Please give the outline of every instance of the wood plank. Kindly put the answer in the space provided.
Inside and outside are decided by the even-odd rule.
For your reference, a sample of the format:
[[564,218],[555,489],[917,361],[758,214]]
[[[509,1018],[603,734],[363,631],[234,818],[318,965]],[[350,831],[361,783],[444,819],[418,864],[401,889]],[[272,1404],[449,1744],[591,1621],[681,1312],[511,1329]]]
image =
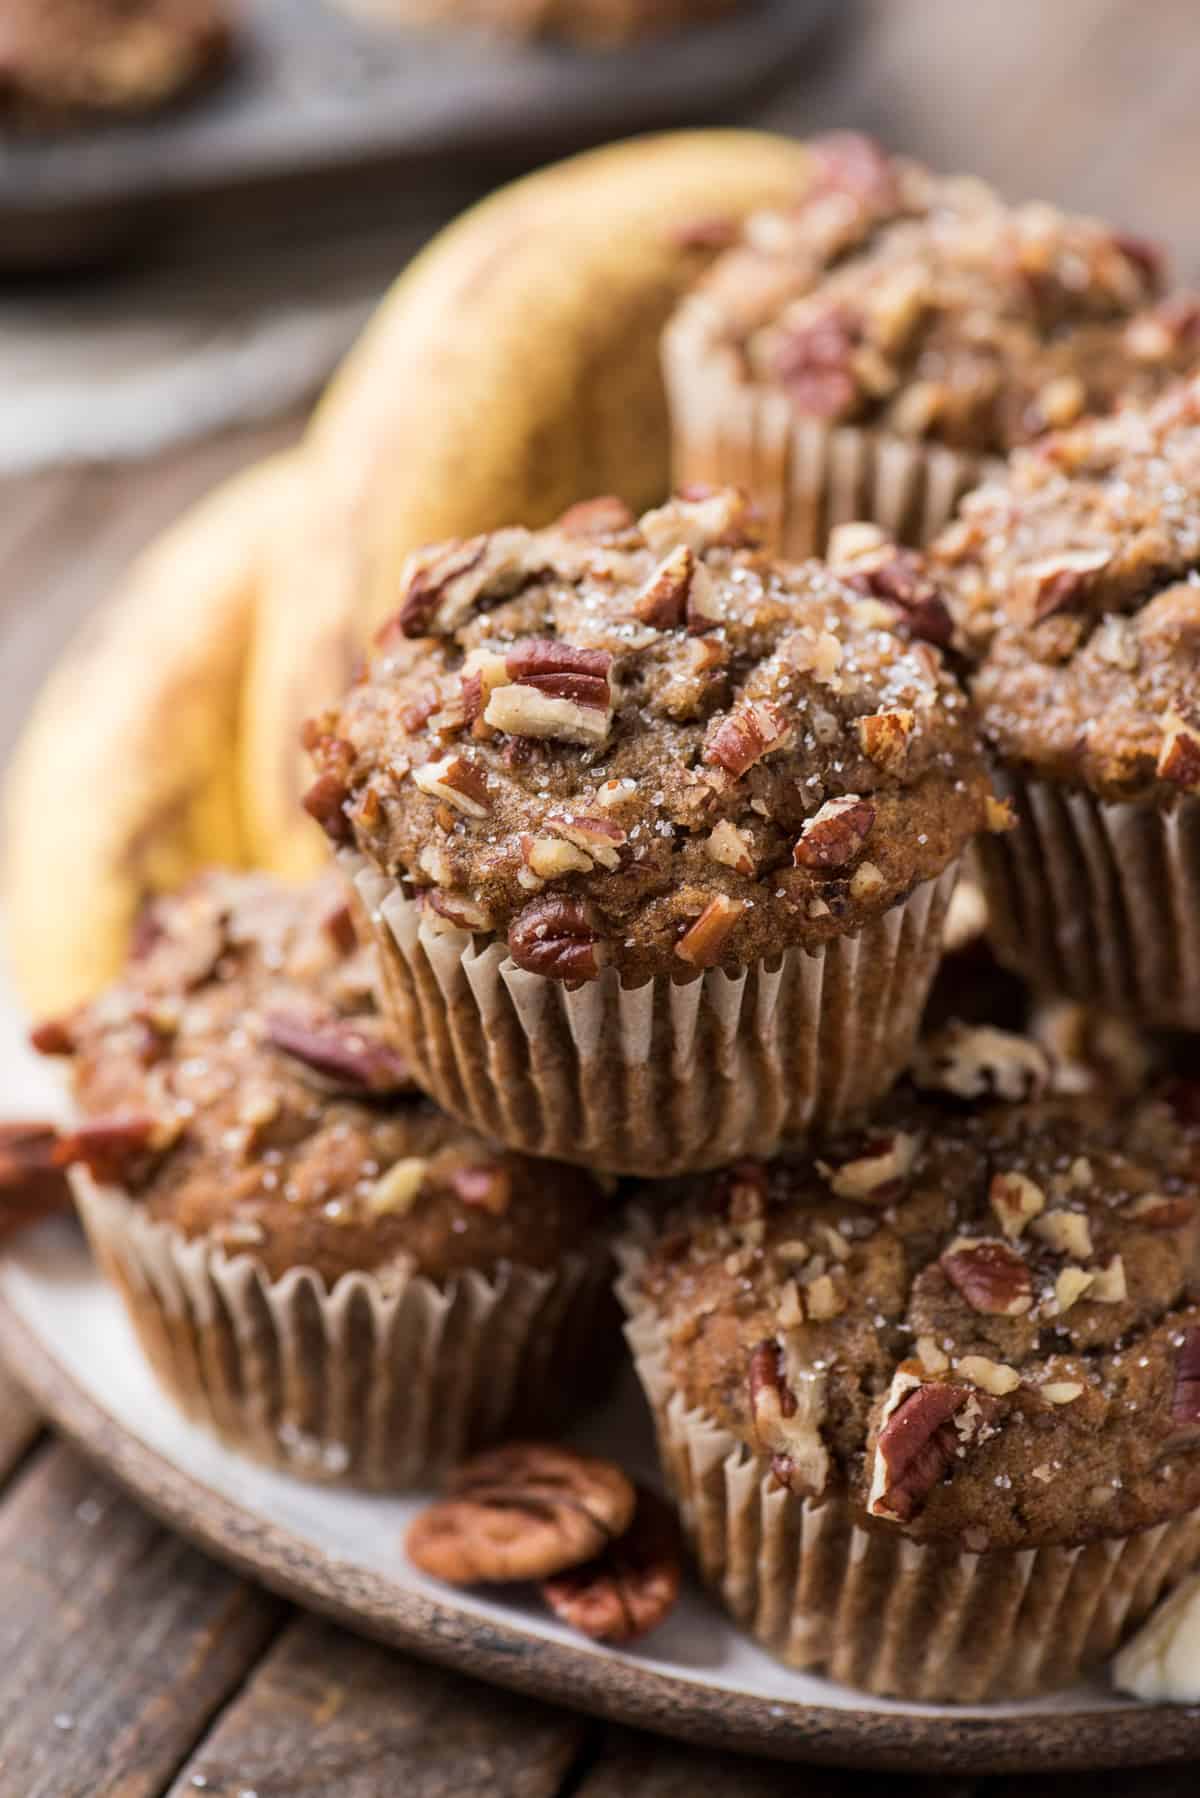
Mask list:
[[[704,1749],[692,1749],[641,1734],[613,1728],[605,1737],[592,1767],[573,1790],[573,1798],[793,1798],[874,1798],[886,1788],[888,1798],[969,1798],[974,1791],[991,1798],[991,1791],[969,1780],[937,1779],[840,1770],[813,1766],[787,1766]],[[1119,1798],[1106,1784],[1104,1798]]]
[[303,1791],[306,1798],[468,1798],[556,1798],[591,1727],[582,1719],[419,1663],[353,1637],[329,1623],[306,1617],[293,1620],[240,1694],[179,1773],[169,1798],[249,1798],[288,1798]]
[[0,1613],[0,1798],[157,1798],[212,1716],[257,1660],[278,1626],[283,1607],[174,1538],[123,1497],[66,1445],[54,1444],[39,1452],[0,1505],[0,1562],[5,1598]]
[[27,1398],[6,1373],[0,1370],[0,1486],[5,1481],[27,1452],[39,1433],[40,1423],[37,1414]]

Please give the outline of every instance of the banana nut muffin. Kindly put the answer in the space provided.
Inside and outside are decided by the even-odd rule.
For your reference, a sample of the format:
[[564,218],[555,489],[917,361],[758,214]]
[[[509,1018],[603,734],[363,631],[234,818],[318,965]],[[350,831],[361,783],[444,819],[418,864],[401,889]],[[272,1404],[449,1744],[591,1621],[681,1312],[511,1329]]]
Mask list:
[[216,72],[230,55],[232,32],[228,0],[6,0],[0,11],[0,123],[57,125],[70,118],[147,111],[174,99]]
[[750,1164],[675,1189],[682,1197],[633,1249],[623,1291],[640,1372],[656,1414],[664,1460],[707,1579],[754,1634],[787,1659],[882,1694],[963,1701],[1025,1695],[1065,1683],[1107,1653],[1200,1550],[1200,1137],[1153,1094],[1131,1103],[1046,1097],[1050,1065],[1033,1043],[998,1031],[960,1028],[925,1043],[911,1083],[890,1097],[869,1131],[834,1143],[814,1162]]
[[125,977],[93,1004],[34,1033],[44,1051],[69,1055],[82,1120],[60,1150],[81,1172],[79,1201],[101,1263],[120,1286],[142,1341],[164,1382],[189,1410],[254,1452],[308,1470],[386,1484],[416,1478],[523,1417],[541,1423],[607,1365],[606,1249],[598,1234],[607,1200],[596,1183],[576,1169],[536,1164],[494,1149],[418,1095],[372,1004],[371,951],[358,948],[340,876],[293,888],[264,876],[212,873],[156,907]]
[[506,530],[417,554],[404,575],[401,609],[339,709],[312,723],[309,739],[320,773],[306,801],[336,842],[354,843],[368,871],[361,889],[377,925],[394,1018],[419,1080],[443,1104],[519,1147],[648,1174],[726,1160],[869,1104],[903,1066],[937,957],[944,904],[962,848],[987,819],[990,797],[968,706],[936,646],[949,621],[929,583],[875,597],[814,564],[778,568],[753,547],[745,502],[735,491],[702,491],[678,498],[636,522],[615,500],[578,507],[548,531]]
[[949,515],[954,501],[992,458],[1085,412],[1108,409],[1127,394],[1159,391],[1165,375],[1192,367],[1200,343],[1194,305],[1155,306],[1163,281],[1162,258],[1153,246],[1041,203],[1012,206],[975,178],[939,176],[905,158],[889,156],[868,139],[843,132],[813,143],[813,179],[792,211],[755,215],[682,304],[665,337],[665,363],[675,428],[675,475],[679,480],[735,480],[747,486],[787,554],[820,551],[829,528],[848,519],[873,518],[910,542],[924,541]]
[[340,0],[348,9],[381,21],[429,27],[464,26],[520,37],[566,39],[591,49],[610,48],[651,38],[721,18],[739,9],[745,0]]
[[1168,1028],[1200,1029],[1200,381],[1183,383],[1145,409],[1130,408],[1051,437],[1014,457],[1006,477],[977,491],[931,550],[931,573],[945,588],[975,667],[971,683],[984,731],[1019,822],[1004,848],[982,848],[993,934],[1003,959],[1040,984]]

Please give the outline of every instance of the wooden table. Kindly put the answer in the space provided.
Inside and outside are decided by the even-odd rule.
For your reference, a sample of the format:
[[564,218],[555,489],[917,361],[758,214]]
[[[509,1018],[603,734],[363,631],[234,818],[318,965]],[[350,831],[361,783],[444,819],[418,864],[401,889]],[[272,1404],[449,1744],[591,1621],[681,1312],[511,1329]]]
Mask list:
[[[0,1379],[0,1798],[298,1798],[695,1798],[756,1798],[801,1791],[813,1798],[925,1795],[929,1798],[1049,1798],[1062,1780],[945,1781],[778,1768],[689,1750],[597,1724],[407,1660],[303,1615],[214,1564],[144,1516],[66,1445],[47,1436],[16,1389]],[[1200,149],[1200,41],[1191,0],[1008,0],[996,9],[947,0],[877,0],[861,8],[862,34],[809,88],[770,108],[768,122],[800,130],[846,121],[950,166],[975,167],[1018,195],[1042,191],[1169,238],[1183,273],[1200,273],[1200,218],[1191,195]],[[147,467],[63,469],[0,487],[0,664],[4,670],[0,758],[7,755],[29,697],[70,631],[141,544],[223,474],[290,439],[295,421],[182,450]],[[1196,1790],[1196,1767],[1104,1776],[1104,1798],[1189,1798]]]

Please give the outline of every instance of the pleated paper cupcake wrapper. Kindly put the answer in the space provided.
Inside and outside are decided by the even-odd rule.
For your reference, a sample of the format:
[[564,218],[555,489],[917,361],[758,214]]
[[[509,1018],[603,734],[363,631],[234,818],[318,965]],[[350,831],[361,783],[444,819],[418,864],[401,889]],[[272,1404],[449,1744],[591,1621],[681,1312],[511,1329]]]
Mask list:
[[361,861],[350,857],[376,932],[382,968],[382,1001],[412,1062],[415,1080],[443,1107],[491,1139],[531,1155],[585,1165],[602,1172],[656,1177],[714,1167],[746,1155],[760,1156],[861,1115],[892,1083],[909,1059],[925,999],[940,957],[943,922],[958,871],[953,866],[863,929],[812,954],[796,948],[731,975],[717,968],[682,981],[660,976],[626,989],[612,969],[575,989],[516,967],[504,941],[451,928]]
[[250,1254],[230,1255],[150,1218],[127,1194],[77,1175],[75,1197],[99,1266],[121,1292],[139,1342],[160,1382],[186,1415],[250,1457],[305,1478],[387,1492],[425,1483],[475,1448],[529,1429],[543,1435],[579,1396],[589,1371],[612,1359],[611,1267],[603,1250],[569,1257],[553,1272],[506,1265],[490,1279],[472,1271],[441,1284],[418,1275],[347,1274],[331,1290],[312,1269],[296,1268],[274,1281]]
[[740,380],[730,352],[713,345],[708,322],[695,311],[681,315],[665,336],[663,358],[671,423],[673,486],[733,484],[746,490],[762,515],[768,548],[791,559],[824,554],[831,531],[840,524],[862,520],[876,523],[905,544],[924,545],[951,519],[960,497],[1001,465],[996,461],[889,434],[798,416],[784,391]]
[[865,1531],[845,1498],[815,1504],[787,1492],[771,1478],[769,1459],[754,1454],[702,1410],[690,1410],[672,1385],[663,1331],[637,1288],[643,1253],[636,1236],[618,1250],[625,1271],[617,1290],[630,1317],[625,1330],[655,1423],[662,1467],[703,1579],[741,1627],[783,1661],[876,1695],[921,1702],[977,1703],[1028,1698],[1071,1685],[1108,1658],[1172,1585],[1200,1560],[1200,1510],[1131,1536],[1083,1545],[971,1554],[950,1546],[919,1544],[886,1525]]
[[998,957],[1035,984],[1112,1011],[1134,1014],[1149,1026],[1200,1031],[1200,798],[1185,797],[1168,809],[1151,803],[1104,803],[1091,794],[1004,772],[996,777],[997,790],[1012,801],[1019,820],[1016,830],[977,843],[977,860],[987,895],[990,934]]

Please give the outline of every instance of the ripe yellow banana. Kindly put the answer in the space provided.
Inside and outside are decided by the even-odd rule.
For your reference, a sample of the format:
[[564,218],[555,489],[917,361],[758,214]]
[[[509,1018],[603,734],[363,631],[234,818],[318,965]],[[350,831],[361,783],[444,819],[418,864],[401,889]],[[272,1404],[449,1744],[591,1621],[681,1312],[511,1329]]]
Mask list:
[[283,455],[239,475],[194,507],[137,560],[123,584],[67,650],[39,697],[7,777],[3,895],[7,939],[20,988],[35,1015],[58,1011],[92,992],[116,971],[138,906],[147,892],[170,888],[204,862],[239,863],[247,853],[238,810],[239,717],[263,545],[292,507],[298,459]]
[[658,357],[660,331],[675,301],[703,264],[685,229],[699,218],[731,217],[799,195],[807,154],[795,141],[759,133],[723,130],[670,134],[591,151],[519,181],[475,207],[433,241],[398,281],[318,408],[306,442],[305,497],[271,561],[251,660],[243,805],[250,840],[259,860],[299,874],[323,849],[297,803],[307,775],[296,741],[304,715],[338,693],[367,634],[397,603],[397,578],[405,553],[422,544],[515,522],[545,523],[577,499],[616,491],[637,508],[661,498],[668,480],[668,436]]

